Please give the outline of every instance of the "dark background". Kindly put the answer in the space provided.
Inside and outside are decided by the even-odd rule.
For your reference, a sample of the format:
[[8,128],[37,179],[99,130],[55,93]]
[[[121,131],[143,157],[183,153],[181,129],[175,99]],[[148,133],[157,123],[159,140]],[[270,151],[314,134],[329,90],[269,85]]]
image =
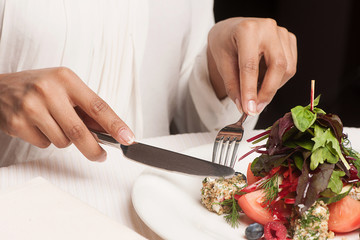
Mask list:
[[360,114],[359,110],[360,96],[360,62],[358,56],[360,52],[360,0],[304,0],[300,1],[278,0],[215,0],[214,9],[216,22],[231,17],[239,16],[248,17],[269,17],[275,19],[279,25],[286,28],[297,36],[298,52],[298,63],[296,75],[282,88],[278,92],[273,100],[260,116],[257,128],[266,128],[296,105],[308,105],[310,100],[310,80],[316,79],[315,95],[321,94],[321,99],[319,107],[330,113],[338,114],[343,122],[344,126],[360,127]]

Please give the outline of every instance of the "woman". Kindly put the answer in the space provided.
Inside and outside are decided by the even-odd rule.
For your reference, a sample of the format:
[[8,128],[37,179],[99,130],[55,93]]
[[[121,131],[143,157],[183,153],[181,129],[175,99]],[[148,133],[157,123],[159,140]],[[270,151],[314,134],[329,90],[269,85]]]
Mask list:
[[[237,120],[241,111],[253,116],[261,112],[271,100],[277,90],[295,74],[297,54],[295,36],[284,28],[278,26],[273,19],[233,18],[214,25],[212,11],[213,3],[207,0],[160,1],[132,0],[40,0],[36,1],[14,0],[0,0],[0,130],[0,165],[6,165],[14,161],[25,161],[34,157],[45,156],[51,152],[52,146],[45,150],[36,148],[47,148],[51,143],[61,149],[72,143],[89,159],[95,161],[105,161],[106,153],[93,138],[88,128],[103,129],[123,144],[131,144],[135,137],[139,138],[169,134],[169,127],[172,120],[179,132],[202,131],[212,131]],[[259,63],[263,56],[267,67],[261,87],[257,92]],[[252,128],[257,120],[249,118],[246,126]]]

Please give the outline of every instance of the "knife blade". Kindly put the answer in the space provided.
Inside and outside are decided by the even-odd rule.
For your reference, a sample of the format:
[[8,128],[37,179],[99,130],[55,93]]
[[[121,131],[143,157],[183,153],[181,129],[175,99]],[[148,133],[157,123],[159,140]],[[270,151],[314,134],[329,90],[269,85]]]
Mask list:
[[178,172],[192,175],[221,177],[230,176],[235,173],[234,169],[229,167],[214,163],[208,161],[183,154],[152,146],[137,142],[134,143],[128,146],[122,145],[108,134],[90,130],[98,142],[107,145],[121,149],[125,157],[134,161],[154,167],[170,171]]

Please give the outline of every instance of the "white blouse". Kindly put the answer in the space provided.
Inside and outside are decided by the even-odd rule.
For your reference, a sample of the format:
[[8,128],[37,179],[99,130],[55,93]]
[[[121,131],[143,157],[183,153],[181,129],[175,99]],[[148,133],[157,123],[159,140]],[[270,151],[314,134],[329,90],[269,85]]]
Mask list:
[[[151,0],[0,0],[0,73],[8,73],[31,69],[65,66],[73,70],[86,84],[109,104],[115,111],[133,130],[137,139],[165,135],[169,134],[169,126],[173,119],[179,132],[213,131],[220,128],[226,124],[234,122],[239,118],[239,113],[230,99],[218,100],[209,81],[207,68],[206,49],[207,33],[214,23],[213,16],[213,2],[209,0]],[[18,139],[9,137],[0,131],[0,166],[15,161],[25,161],[35,157],[50,155],[52,147],[41,150]],[[248,128],[253,128],[257,118],[249,118],[246,123]]]

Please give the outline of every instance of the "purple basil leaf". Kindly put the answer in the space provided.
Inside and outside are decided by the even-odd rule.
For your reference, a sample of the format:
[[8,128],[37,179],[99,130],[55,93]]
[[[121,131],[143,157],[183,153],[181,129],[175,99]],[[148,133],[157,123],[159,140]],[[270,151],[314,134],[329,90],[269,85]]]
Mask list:
[[276,151],[277,148],[281,147],[281,139],[277,136],[279,136],[279,120],[272,125],[271,132],[270,132],[266,147],[269,153],[269,155],[273,155]]
[[309,160],[304,161],[301,177],[300,175],[298,182],[297,191],[296,189],[297,194],[295,202],[295,206],[297,206],[300,213],[303,213],[312,206],[319,197],[319,194],[327,188],[329,180],[333,171],[335,164],[322,164],[314,171],[310,171],[309,166]]
[[269,172],[273,168],[281,165],[287,158],[287,154],[275,155],[272,156],[263,154],[254,160],[253,164],[251,166],[251,170],[255,176],[261,176]]
[[283,116],[283,117],[279,119],[279,130],[278,134],[280,139],[282,139],[284,134],[291,128],[295,125],[294,124],[291,113],[289,112]]
[[[283,152],[284,152],[283,139],[284,134],[291,129],[294,125],[291,115],[291,113],[286,113],[284,116],[274,123],[271,129],[271,130],[267,144],[267,149],[269,153],[269,155],[279,154]],[[285,148],[285,152],[289,148]]]
[[320,124],[325,127],[330,127],[333,131],[338,141],[341,143],[341,139],[343,136],[343,125],[340,119],[337,115],[333,114],[319,114],[317,119]]

